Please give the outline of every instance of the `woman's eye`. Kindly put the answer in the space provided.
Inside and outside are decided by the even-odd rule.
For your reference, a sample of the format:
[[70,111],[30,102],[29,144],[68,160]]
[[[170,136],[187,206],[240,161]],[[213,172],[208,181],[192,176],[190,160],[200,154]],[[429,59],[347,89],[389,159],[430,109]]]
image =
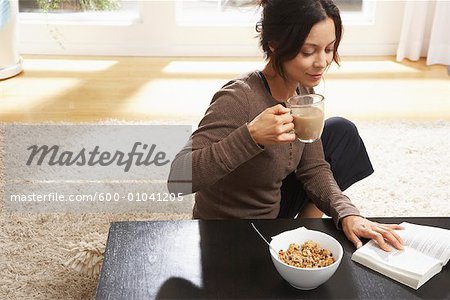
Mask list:
[[325,52],[330,53],[334,51],[334,49],[332,48],[330,48],[325,50],[327,51]]
[[305,56],[309,56],[313,54],[313,52],[303,52],[301,53]]

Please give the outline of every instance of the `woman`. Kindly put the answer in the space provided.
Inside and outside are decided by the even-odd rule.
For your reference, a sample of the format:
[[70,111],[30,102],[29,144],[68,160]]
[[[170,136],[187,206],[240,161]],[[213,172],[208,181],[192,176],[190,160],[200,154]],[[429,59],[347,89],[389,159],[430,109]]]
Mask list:
[[[401,250],[403,242],[393,230],[402,228],[397,225],[380,224],[363,218],[357,209],[341,191],[373,172],[367,153],[354,125],[341,117],[327,120],[321,140],[308,144],[298,141],[292,131],[294,127],[289,109],[284,106],[285,101],[294,95],[311,93],[331,63],[339,61],[337,50],[341,39],[342,27],[339,10],[331,0],[262,0],[263,11],[262,21],[257,24],[257,30],[260,34],[260,43],[266,55],[267,63],[263,70],[249,73],[229,82],[215,94],[203,118],[187,144],[173,161],[168,185],[171,192],[196,192],[193,214],[195,218],[207,219],[228,218],[268,218],[303,217],[320,217],[323,212],[333,218],[337,227],[342,229],[348,238],[358,249],[362,244],[359,237],[374,239],[382,249],[389,251],[388,242]],[[192,166],[192,181],[190,177],[190,166]]]

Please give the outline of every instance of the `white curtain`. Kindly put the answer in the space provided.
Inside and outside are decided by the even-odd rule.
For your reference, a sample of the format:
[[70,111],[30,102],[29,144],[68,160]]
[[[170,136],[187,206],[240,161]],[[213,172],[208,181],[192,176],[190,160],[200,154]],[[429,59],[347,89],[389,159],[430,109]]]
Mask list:
[[436,1],[424,0],[420,1],[410,0],[405,2],[405,10],[400,40],[397,51],[397,62],[407,58],[413,60],[417,60],[421,57],[427,57],[427,65],[438,64],[450,65],[450,1],[446,0]]

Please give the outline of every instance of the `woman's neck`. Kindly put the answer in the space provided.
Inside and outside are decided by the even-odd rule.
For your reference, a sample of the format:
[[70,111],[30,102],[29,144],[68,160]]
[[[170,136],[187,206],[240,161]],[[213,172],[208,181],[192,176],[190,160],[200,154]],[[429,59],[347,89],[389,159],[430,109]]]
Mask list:
[[280,102],[284,102],[291,97],[295,95],[298,87],[298,82],[291,82],[284,80],[271,66],[269,62],[262,71],[267,81],[273,98]]

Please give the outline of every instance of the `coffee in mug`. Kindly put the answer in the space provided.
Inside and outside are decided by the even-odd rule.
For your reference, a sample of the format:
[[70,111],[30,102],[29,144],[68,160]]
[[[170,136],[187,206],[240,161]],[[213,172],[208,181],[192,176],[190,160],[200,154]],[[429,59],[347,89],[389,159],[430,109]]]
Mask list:
[[322,133],[324,125],[324,96],[317,94],[308,94],[306,95],[296,95],[287,100],[287,107],[290,108],[292,117],[293,117],[294,129],[296,135],[299,140],[305,143],[311,143],[319,139]]

